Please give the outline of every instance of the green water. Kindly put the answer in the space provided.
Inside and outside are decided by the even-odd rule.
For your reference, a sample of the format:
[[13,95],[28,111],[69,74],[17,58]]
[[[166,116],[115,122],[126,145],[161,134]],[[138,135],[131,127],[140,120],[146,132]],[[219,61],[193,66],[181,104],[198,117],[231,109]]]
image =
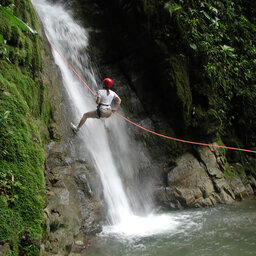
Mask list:
[[85,255],[90,256],[94,256],[98,255],[103,256],[235,256],[256,255],[256,200],[245,201],[236,205],[220,206],[215,208],[178,211],[170,213],[172,219],[179,224],[169,232],[152,236],[136,237],[126,237],[120,234],[109,234],[102,237],[91,247],[87,250]]

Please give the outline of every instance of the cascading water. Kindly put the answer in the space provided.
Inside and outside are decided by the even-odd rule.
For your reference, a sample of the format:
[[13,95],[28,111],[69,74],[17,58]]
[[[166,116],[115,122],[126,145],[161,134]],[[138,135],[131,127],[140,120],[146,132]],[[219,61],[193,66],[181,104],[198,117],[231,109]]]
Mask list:
[[[133,170],[137,168],[135,160],[128,157],[133,149],[129,148],[130,138],[128,138],[125,124],[112,115],[111,120],[106,120],[104,124],[101,120],[89,119],[79,133],[75,141],[80,146],[77,146],[76,154],[83,155],[87,152],[95,168],[98,172],[101,178],[104,194],[108,207],[110,221],[112,225],[105,228],[105,232],[112,232],[123,233],[129,235],[145,235],[165,232],[174,228],[177,223],[168,215],[148,215],[139,217],[133,206],[141,204],[136,202],[136,196],[128,198],[119,175],[115,158],[115,152],[121,152],[119,159],[118,168],[124,168],[120,172],[126,172],[126,175],[133,176]],[[51,5],[45,0],[31,0],[36,9],[43,23],[47,37],[53,44],[66,58],[90,86],[96,92],[98,79],[96,72],[90,67],[88,59],[85,53],[88,42],[88,36],[86,31],[74,21],[69,13],[60,5]],[[73,114],[74,121],[77,123],[84,112],[92,110],[96,108],[95,99],[59,55],[59,54],[53,51],[54,58],[61,71],[64,86],[69,98],[70,108]],[[143,201],[143,208],[150,208]],[[112,143],[116,149],[114,153],[113,148]],[[112,130],[112,135],[108,133]],[[138,194],[138,199],[142,196]]]
[[[86,256],[104,255],[121,256],[119,255],[140,256],[152,255],[164,256],[231,255],[235,256],[248,255],[255,255],[256,245],[255,240],[256,222],[255,217],[256,205],[254,201],[241,207],[223,206],[216,208],[176,212],[168,215],[156,215],[146,214],[138,216],[137,205],[144,200],[136,201],[139,196],[131,196],[125,192],[118,172],[125,172],[126,177],[132,177],[134,171],[138,166],[132,153],[134,150],[128,146],[130,141],[124,123],[112,116],[104,125],[101,120],[89,120],[74,141],[78,160],[83,156],[88,162],[90,158],[101,178],[105,196],[109,211],[110,220],[112,225],[104,227],[103,234],[109,236],[108,243],[101,243],[86,249]],[[85,79],[95,92],[97,88],[97,77],[94,71],[88,64],[88,59],[84,54],[88,39],[86,31],[75,23],[67,12],[60,6],[52,6],[45,0],[32,0],[43,22],[48,39],[59,49]],[[95,108],[94,99],[56,52],[53,51],[55,60],[61,71],[65,88],[70,100],[69,104],[76,122],[78,121],[82,113]],[[107,129],[112,130],[112,134],[108,134]],[[118,158],[114,155],[120,152]],[[143,208],[147,208],[148,203]]]

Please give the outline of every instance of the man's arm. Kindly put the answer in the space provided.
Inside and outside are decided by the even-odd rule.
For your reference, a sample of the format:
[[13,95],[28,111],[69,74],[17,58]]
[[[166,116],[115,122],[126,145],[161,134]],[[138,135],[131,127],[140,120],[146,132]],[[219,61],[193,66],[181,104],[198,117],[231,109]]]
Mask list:
[[114,108],[112,110],[113,113],[115,113],[119,107],[121,103],[121,101],[120,97],[116,97],[115,99],[116,103]]

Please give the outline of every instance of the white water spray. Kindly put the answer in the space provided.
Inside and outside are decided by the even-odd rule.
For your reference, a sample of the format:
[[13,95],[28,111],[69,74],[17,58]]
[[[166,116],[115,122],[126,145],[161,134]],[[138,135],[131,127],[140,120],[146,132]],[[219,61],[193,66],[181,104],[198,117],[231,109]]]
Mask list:
[[[80,131],[78,137],[82,146],[79,150],[79,154],[83,154],[88,151],[95,168],[100,175],[106,200],[108,206],[109,214],[112,226],[104,228],[105,233],[117,232],[128,235],[142,235],[150,233],[162,233],[173,228],[177,223],[166,215],[139,217],[135,215],[131,207],[132,203],[127,197],[118,172],[113,156],[106,126],[112,129],[115,138],[114,141],[115,146],[124,152],[129,153],[132,149],[129,148],[129,140],[125,126],[123,122],[112,116],[104,125],[102,121],[95,119],[88,119],[86,123]],[[97,89],[97,78],[95,73],[88,63],[88,57],[84,54],[88,43],[88,35],[85,29],[78,25],[67,11],[61,5],[51,5],[45,0],[31,0],[36,9],[43,23],[46,34],[48,38],[53,44],[65,57],[84,79],[95,92]],[[53,51],[54,58],[56,63],[59,67],[63,78],[63,83],[69,98],[70,105],[75,121],[78,122],[84,112],[90,111],[96,108],[95,99],[59,55],[56,51]],[[133,160],[126,156],[125,161],[121,161],[121,166],[125,166],[125,171],[132,173],[134,166]]]

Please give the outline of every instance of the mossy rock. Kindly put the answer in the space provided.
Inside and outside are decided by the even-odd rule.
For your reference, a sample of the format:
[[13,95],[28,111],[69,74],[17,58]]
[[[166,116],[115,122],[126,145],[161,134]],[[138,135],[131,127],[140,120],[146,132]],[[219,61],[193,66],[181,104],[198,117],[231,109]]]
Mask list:
[[196,107],[194,107],[193,114],[193,116],[190,129],[195,136],[201,138],[206,138],[217,137],[218,132],[221,130],[222,126],[222,121],[217,112],[215,109],[203,110],[200,105]]
[[188,126],[190,122],[191,111],[192,105],[192,96],[189,78],[188,67],[186,60],[184,60],[184,56],[172,56],[169,60],[171,72],[169,72],[170,76],[176,87],[176,95],[181,103],[181,106],[183,111],[184,125]]
[[[42,236],[43,210],[45,206],[45,194],[44,167],[45,155],[43,147],[45,143],[49,140],[49,134],[47,134],[47,126],[51,119],[51,108],[48,99],[48,93],[47,86],[42,84],[40,77],[42,69],[41,42],[39,37],[34,35],[28,31],[24,30],[1,12],[0,13],[0,33],[3,39],[0,44],[0,52],[4,49],[4,53],[0,54],[0,143],[0,173],[2,178],[8,179],[8,189],[3,189],[0,185],[0,221],[1,225],[0,234],[0,241],[6,242],[10,245],[8,255],[18,256],[23,253],[27,255],[39,255],[40,250],[36,244],[30,244],[22,246],[21,242],[20,232],[28,231],[31,239],[38,239]],[[21,0],[15,2],[15,6],[8,7],[8,11],[10,11],[20,19],[27,21],[37,28],[39,27],[35,12],[30,1]],[[2,1],[1,4],[6,6],[13,1]],[[13,176],[5,176],[10,170]]]

